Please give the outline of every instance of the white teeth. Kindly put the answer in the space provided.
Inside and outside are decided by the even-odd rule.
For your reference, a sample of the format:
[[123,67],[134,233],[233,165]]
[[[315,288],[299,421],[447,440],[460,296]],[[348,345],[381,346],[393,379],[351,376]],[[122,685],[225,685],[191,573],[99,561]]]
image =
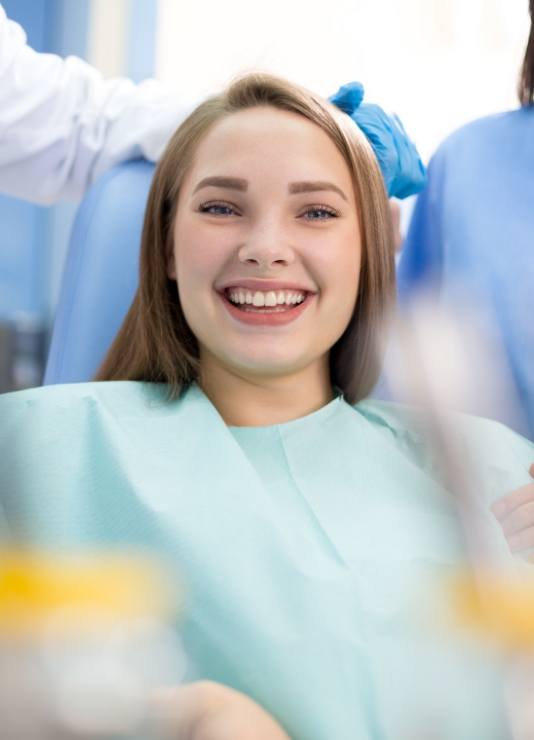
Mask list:
[[245,304],[257,307],[273,307],[277,305],[285,305],[292,306],[303,302],[306,296],[305,293],[298,291],[256,291],[252,292],[243,288],[236,288],[228,291],[228,297],[232,303],[241,305]]
[[265,295],[262,293],[258,291],[257,290],[254,294],[253,299],[253,305],[256,307],[261,307],[265,305]]

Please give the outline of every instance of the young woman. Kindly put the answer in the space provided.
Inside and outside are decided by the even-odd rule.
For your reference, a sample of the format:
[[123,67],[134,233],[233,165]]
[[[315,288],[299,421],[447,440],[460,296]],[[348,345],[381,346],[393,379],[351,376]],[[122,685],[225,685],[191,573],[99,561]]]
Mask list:
[[[38,389],[0,397],[2,427],[1,499],[6,529],[20,541],[53,548],[101,544],[151,547],[174,564],[186,587],[186,611],[180,629],[189,660],[189,680],[209,679],[207,693],[233,689],[252,698],[296,739],[335,740],[422,736],[437,714],[429,692],[440,674],[448,693],[443,737],[499,737],[492,681],[448,645],[432,647],[433,633],[420,627],[431,593],[437,597],[438,574],[461,564],[464,552],[451,497],[442,487],[436,464],[408,409],[364,400],[380,371],[380,337],[394,297],[393,247],[386,192],[373,150],[348,116],[301,89],[272,77],[251,75],[199,107],[176,132],[158,166],[147,205],[138,294],[97,379],[105,382]],[[488,509],[492,500],[527,482],[533,446],[497,424],[468,417],[458,420],[458,435],[482,452],[477,461],[483,494],[478,513],[489,541],[502,550],[506,540]],[[279,737],[282,730],[272,725],[263,737]]]

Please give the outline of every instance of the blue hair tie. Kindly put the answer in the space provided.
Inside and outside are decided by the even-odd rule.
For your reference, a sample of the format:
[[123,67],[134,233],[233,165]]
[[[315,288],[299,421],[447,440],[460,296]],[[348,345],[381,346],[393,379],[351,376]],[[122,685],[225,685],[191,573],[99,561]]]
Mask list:
[[389,197],[405,198],[421,191],[426,183],[426,171],[413,142],[409,139],[399,117],[386,114],[382,108],[373,104],[362,104],[364,89],[362,83],[352,82],[340,87],[337,93],[328,100],[352,118],[365,135],[372,146],[380,166],[385,182]]

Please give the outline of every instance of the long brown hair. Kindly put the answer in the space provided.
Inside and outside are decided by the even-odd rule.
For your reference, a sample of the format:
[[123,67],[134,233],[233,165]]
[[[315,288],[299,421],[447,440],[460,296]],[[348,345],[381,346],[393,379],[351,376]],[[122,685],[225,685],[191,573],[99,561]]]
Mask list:
[[530,106],[534,105],[534,0],[530,0],[529,9],[531,19],[530,32],[521,69],[518,90],[519,99],[522,106]]
[[167,383],[171,397],[177,396],[183,386],[199,377],[199,355],[197,341],[188,326],[181,308],[176,282],[167,277],[167,256],[172,248],[172,227],[182,182],[191,164],[198,144],[214,124],[232,113],[258,106],[267,106],[301,115],[325,131],[342,154],[350,170],[358,206],[362,241],[362,256],[359,289],[355,310],[347,328],[330,353],[331,383],[342,391],[348,401],[354,403],[366,396],[375,384],[380,370],[382,333],[394,299],[394,248],[387,196],[378,163],[367,140],[347,115],[305,90],[282,79],[262,74],[250,74],[232,83],[225,92],[202,103],[180,126],[170,141],[157,167],[149,195],[142,234],[139,287],[126,317],[97,375],[95,380],[138,380]]

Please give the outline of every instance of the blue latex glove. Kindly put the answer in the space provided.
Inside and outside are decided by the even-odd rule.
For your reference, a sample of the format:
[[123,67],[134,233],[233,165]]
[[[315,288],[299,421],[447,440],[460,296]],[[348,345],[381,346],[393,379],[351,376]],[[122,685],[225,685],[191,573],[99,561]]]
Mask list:
[[426,182],[426,171],[415,146],[406,133],[398,117],[386,114],[379,106],[372,104],[362,104],[364,89],[361,83],[353,82],[342,86],[329,100],[340,109],[349,115],[363,132],[371,144],[380,166],[386,185],[389,197],[405,198],[422,190]]

